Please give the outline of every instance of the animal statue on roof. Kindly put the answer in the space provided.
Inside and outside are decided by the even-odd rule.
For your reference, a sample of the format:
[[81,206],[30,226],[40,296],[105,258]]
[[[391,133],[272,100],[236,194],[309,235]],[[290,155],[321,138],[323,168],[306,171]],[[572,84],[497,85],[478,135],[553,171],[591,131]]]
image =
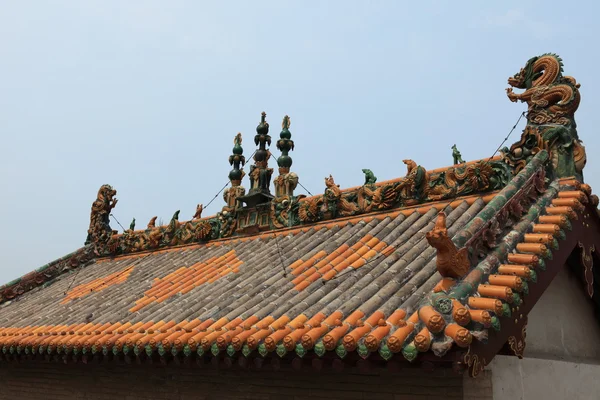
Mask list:
[[404,203],[408,205],[416,204],[428,195],[429,188],[428,184],[429,180],[429,175],[424,167],[416,164],[413,160],[406,159],[402,161],[407,167],[407,173],[398,186],[397,190],[399,190]]
[[331,175],[325,178],[325,182],[326,188],[323,196],[324,202],[322,211],[325,219],[334,218],[339,216],[343,217],[353,215],[360,210],[359,209],[358,205],[345,197],[339,187],[335,182],[333,177]]
[[377,178],[374,174],[370,169],[362,169],[363,174],[364,172],[365,177],[365,181],[364,185],[372,185],[376,183],[377,179]]
[[85,244],[96,243],[94,244],[105,243],[109,240],[113,233],[109,223],[109,219],[111,211],[116,205],[118,201],[115,197],[117,192],[109,185],[106,184],[101,186],[97,194],[97,198],[92,204],[90,216],[90,223],[88,231],[88,235]]
[[377,186],[375,185],[377,178],[370,169],[363,169],[362,171],[365,175],[365,183],[357,190],[357,202],[359,210],[362,213],[391,208],[397,200],[397,191],[393,184],[385,184]]
[[135,229],[136,220],[134,217],[132,221],[130,224],[129,230],[134,231]]
[[434,228],[425,235],[428,242],[431,246],[437,249],[437,258],[436,263],[437,269],[441,276],[445,278],[461,278],[466,275],[470,267],[467,248],[456,249],[456,246],[448,235],[448,231],[446,225],[446,215],[442,210],[438,215]]
[[160,244],[167,245],[175,245],[179,239],[178,235],[182,232],[178,232],[181,225],[178,219],[179,217],[180,210],[177,210],[173,215],[168,225],[164,228],[163,232],[162,243]]
[[198,204],[196,208],[195,214],[194,215],[192,219],[200,219],[203,209],[203,204]]
[[453,158],[453,164],[460,164],[465,163],[465,162],[462,157],[461,153],[457,148],[455,143],[451,148],[454,151],[452,152]]

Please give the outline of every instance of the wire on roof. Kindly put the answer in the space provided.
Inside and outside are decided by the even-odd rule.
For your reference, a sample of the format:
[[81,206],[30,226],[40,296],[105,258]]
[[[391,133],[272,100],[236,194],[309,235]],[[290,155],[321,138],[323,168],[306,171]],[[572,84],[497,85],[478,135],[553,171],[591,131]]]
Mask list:
[[298,181],[298,183],[310,196],[314,196],[313,195],[306,187],[305,188],[303,184],[302,186],[302,183]]
[[516,122],[508,134],[501,143],[492,155],[486,162],[486,163],[490,161],[502,147],[504,144],[509,138],[518,125],[520,121],[525,115],[526,111],[523,111],[520,115]]
[[109,214],[116,222],[123,230],[124,232],[125,230],[125,229],[113,214],[111,214],[113,213]]
[[283,276],[287,278],[287,274],[280,246],[279,247],[278,236],[279,235],[273,234],[274,239],[277,247],[278,255],[279,253],[280,264],[283,271]]
[[76,278],[80,270],[84,268],[81,266],[79,266],[76,271],[71,282],[70,283],[64,293],[65,297],[67,295],[70,289],[75,281]]
[[204,208],[207,208],[217,197],[227,186],[230,182],[226,182],[224,186],[220,189],[208,203]]

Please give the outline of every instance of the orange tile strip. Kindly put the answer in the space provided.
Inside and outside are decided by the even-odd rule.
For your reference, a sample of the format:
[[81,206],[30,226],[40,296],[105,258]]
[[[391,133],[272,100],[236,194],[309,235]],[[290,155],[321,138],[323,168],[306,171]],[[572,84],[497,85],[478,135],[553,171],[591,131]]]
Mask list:
[[65,297],[61,302],[61,304],[65,304],[75,299],[83,297],[96,292],[101,292],[109,287],[126,281],[129,276],[135,267],[130,265],[129,267],[111,274],[77,286],[68,291]]
[[214,282],[226,275],[239,272],[239,267],[244,263],[237,256],[235,250],[231,250],[220,257],[212,257],[202,262],[199,262],[189,267],[182,267],[162,278],[155,278],[151,288],[145,292],[143,296],[135,302],[135,304],[129,311],[136,312],[150,304],[155,303],[160,303],[178,294],[184,294],[201,285]]

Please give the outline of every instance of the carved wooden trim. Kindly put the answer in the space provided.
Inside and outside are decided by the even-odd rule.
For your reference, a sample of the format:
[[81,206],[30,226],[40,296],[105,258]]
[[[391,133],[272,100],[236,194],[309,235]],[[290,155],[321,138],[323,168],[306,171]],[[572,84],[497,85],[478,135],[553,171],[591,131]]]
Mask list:
[[464,354],[463,359],[464,364],[466,365],[469,376],[473,378],[477,377],[484,369],[488,362],[485,358],[475,352],[473,352],[471,346],[469,346],[468,351]]
[[526,335],[527,321],[525,321],[520,334],[521,335],[511,336],[508,338],[507,342],[514,355],[521,359],[523,358],[524,352],[526,345]]
[[587,292],[590,297],[592,297],[594,293],[594,289],[593,285],[594,281],[593,272],[593,257],[592,253],[595,252],[595,245],[587,246],[580,241],[578,241],[578,247],[581,248],[581,263],[584,268],[584,276],[587,286]]

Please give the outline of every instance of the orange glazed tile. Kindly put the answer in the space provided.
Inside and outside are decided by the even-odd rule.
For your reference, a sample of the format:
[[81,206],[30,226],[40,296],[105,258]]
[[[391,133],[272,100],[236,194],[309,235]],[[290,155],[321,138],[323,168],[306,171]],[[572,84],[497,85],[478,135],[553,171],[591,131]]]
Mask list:
[[340,272],[349,267],[350,265],[351,264],[349,259],[345,259],[347,260],[344,260],[334,267],[334,269],[336,272]]
[[468,303],[469,307],[477,309],[488,310],[500,315],[502,314],[502,302],[497,299],[477,297],[468,297]]
[[465,328],[459,325],[451,323],[447,326],[445,330],[445,334],[453,339],[456,344],[461,347],[467,347],[471,344],[472,336],[470,332]]
[[[562,227],[566,226],[569,220],[568,219],[565,215],[545,215],[539,217],[538,220],[539,223],[542,224],[558,225],[558,226]],[[552,233],[547,233],[550,234]]]
[[350,348],[354,349],[361,338],[365,335],[369,333],[376,327],[379,320],[383,320],[385,316],[381,311],[376,311],[364,322],[363,326],[360,326],[351,331],[349,334],[344,337],[344,346],[346,349]]
[[558,198],[575,198],[577,199],[581,202],[585,202],[587,197],[583,191],[561,191],[559,192],[558,193]]
[[557,234],[560,230],[560,226],[555,224],[547,224],[543,223],[545,224],[534,224],[533,227],[532,231],[536,233],[544,233]]
[[517,244],[517,251],[525,253],[542,254],[543,254],[547,251],[547,247],[543,244],[539,243],[521,243]]
[[300,291],[304,290],[305,288],[309,286],[311,282],[306,281],[302,281],[297,285],[295,286],[295,290]]
[[515,275],[523,278],[530,279],[530,269],[528,266],[520,265],[511,265],[503,264],[499,266],[498,271],[500,274],[507,275]]
[[323,275],[323,279],[325,280],[329,280],[333,278],[337,273],[338,272],[334,269],[327,272]]
[[478,287],[479,294],[483,297],[489,297],[496,298],[504,300],[508,302],[512,302],[513,298],[513,292],[509,287],[503,286],[488,285],[480,284]]
[[441,315],[433,307],[429,306],[424,306],[419,309],[418,313],[421,320],[427,327],[432,333],[439,333],[444,329],[445,325],[445,321]]
[[418,351],[423,352],[425,352],[429,350],[431,345],[431,335],[430,331],[426,328],[423,328],[415,337],[413,340],[416,347]]
[[536,266],[538,264],[539,260],[538,256],[533,254],[525,254],[509,253],[507,257],[509,262],[511,263],[518,264],[524,264],[529,266],[532,267]]
[[406,322],[406,324],[401,326],[397,329],[389,336],[388,341],[388,346],[391,351],[396,353],[401,350],[403,345],[409,334],[411,334],[415,327],[415,325],[419,320],[418,312],[414,312],[409,318]]
[[359,268],[365,265],[366,264],[366,260],[364,258],[360,258],[351,264],[350,266],[355,269]]

